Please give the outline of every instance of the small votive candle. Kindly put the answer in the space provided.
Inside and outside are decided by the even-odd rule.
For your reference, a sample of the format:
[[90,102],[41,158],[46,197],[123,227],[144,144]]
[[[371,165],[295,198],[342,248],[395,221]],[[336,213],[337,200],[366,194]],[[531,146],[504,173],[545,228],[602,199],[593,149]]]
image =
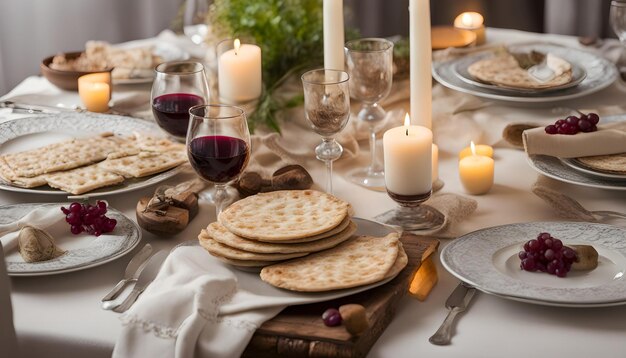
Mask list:
[[471,142],[472,155],[465,157],[459,161],[459,173],[461,182],[466,191],[470,194],[474,195],[478,195],[487,193],[493,185],[494,177],[494,160],[487,156],[477,154],[474,143]]
[[483,45],[486,41],[486,37],[484,23],[484,19],[482,15],[476,12],[464,12],[457,16],[454,21],[454,27],[461,29],[470,30],[476,34],[476,45]]
[[[475,145],[475,151],[477,155],[487,156],[488,157],[493,158],[493,154],[494,152],[492,147],[488,145],[478,144],[479,145]],[[465,148],[460,152],[459,153],[459,160],[472,155],[472,151],[471,146],[469,146]]]
[[85,107],[88,111],[101,113],[109,111],[109,102],[111,98],[111,76],[110,72],[103,72],[101,73],[95,73],[82,76],[78,78],[78,90],[80,98]]

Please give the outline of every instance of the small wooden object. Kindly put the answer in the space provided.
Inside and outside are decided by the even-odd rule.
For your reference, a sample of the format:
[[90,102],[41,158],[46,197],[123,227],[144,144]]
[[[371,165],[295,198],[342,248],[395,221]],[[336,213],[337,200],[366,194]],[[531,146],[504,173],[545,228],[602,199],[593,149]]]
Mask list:
[[268,192],[282,190],[303,190],[308,189],[313,185],[313,180],[309,173],[301,165],[289,165],[275,171],[269,179],[263,178],[258,172],[245,172],[234,185],[242,196],[250,196],[262,192]]
[[151,198],[147,197],[141,198],[137,204],[136,209],[136,215],[139,226],[148,231],[156,235],[163,236],[176,234],[184,230],[198,212],[198,203],[197,194],[190,191],[186,191],[171,197],[171,204],[165,203],[154,208],[146,209]]
[[[242,356],[259,358],[272,357],[295,357],[299,358],[314,357],[364,357],[391,321],[397,305],[406,294],[409,283],[420,266],[424,252],[436,252],[439,242],[436,240],[403,233],[401,240],[409,259],[407,267],[393,280],[379,287],[357,294],[328,302],[288,307],[275,317],[262,325],[255,333]],[[348,304],[361,304],[365,309],[369,327],[358,336],[351,335],[344,325],[330,327],[324,326],[321,316],[326,309],[332,307],[339,307]]]

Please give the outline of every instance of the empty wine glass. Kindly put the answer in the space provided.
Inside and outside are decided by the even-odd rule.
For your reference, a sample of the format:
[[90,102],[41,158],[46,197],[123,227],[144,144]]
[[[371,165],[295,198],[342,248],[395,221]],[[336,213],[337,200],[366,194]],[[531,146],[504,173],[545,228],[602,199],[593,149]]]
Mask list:
[[350,95],[364,104],[358,114],[358,118],[369,127],[370,164],[367,168],[359,169],[349,174],[349,178],[354,182],[371,189],[384,190],[384,170],[377,159],[376,146],[376,133],[385,118],[385,110],[377,103],[389,94],[392,85],[393,69],[393,43],[387,40],[379,38],[365,38],[347,42],[345,46],[347,67],[350,78]]
[[185,35],[191,39],[191,41],[198,45],[203,44],[208,34],[207,18],[212,0],[186,0],[183,16],[183,31]]
[[343,148],[334,138],[346,125],[350,116],[349,75],[344,71],[324,69],[319,69],[305,72],[302,77],[304,92],[304,103],[305,115],[314,131],[322,136],[322,143],[315,148],[316,158],[325,162],[327,169],[327,182],[326,189],[328,193],[332,193],[332,167],[333,161],[339,158],[343,152]]
[[[610,14],[609,16],[610,24],[613,30],[618,37],[622,45],[626,46],[626,1],[622,1],[612,0],[610,8]],[[624,49],[623,47],[621,53],[620,51],[620,56],[616,64],[620,73],[623,75],[626,71],[626,59],[624,53]]]
[[196,172],[202,179],[215,185],[215,191],[212,197],[216,210],[216,216],[226,207],[230,200],[227,190],[227,184],[237,179],[247,165],[250,157],[250,136],[245,113],[241,108],[233,106],[212,104],[195,106],[189,110],[190,120],[186,144],[190,163]]
[[183,61],[160,63],[155,69],[156,73],[151,92],[152,111],[156,122],[163,130],[179,141],[184,142],[189,124],[189,109],[194,106],[209,103],[209,89],[203,65],[199,62]]

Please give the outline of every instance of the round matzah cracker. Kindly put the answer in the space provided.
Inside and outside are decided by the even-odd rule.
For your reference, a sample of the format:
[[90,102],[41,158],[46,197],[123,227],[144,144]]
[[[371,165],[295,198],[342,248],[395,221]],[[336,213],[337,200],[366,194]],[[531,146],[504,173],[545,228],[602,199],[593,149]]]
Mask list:
[[618,174],[626,174],[626,153],[620,153],[622,154],[605,155],[584,157],[576,158],[577,161],[584,166],[593,170],[607,173]]
[[212,256],[227,264],[234,266],[248,268],[256,268],[260,271],[261,268],[270,265],[276,264],[281,261],[263,261],[245,260],[241,260],[231,259],[209,252]]
[[384,279],[396,260],[399,250],[398,233],[393,233],[383,237],[360,236],[343,243],[331,249],[316,253],[303,258],[288,261],[263,268],[260,275],[262,280],[274,286],[294,291],[311,292],[318,292],[349,288],[375,283]]
[[243,237],[265,241],[279,241],[297,239],[308,237],[326,232],[339,225],[349,213],[350,208],[349,204],[329,194],[312,190],[285,190],[258,194],[250,196],[235,203],[219,214],[218,221],[231,232]]
[[201,246],[206,249],[209,253],[214,254],[231,259],[240,260],[269,261],[277,261],[290,259],[307,255],[309,253],[273,254],[254,253],[237,249],[221,244],[209,237],[204,228],[198,238]]
[[250,252],[263,253],[303,253],[301,252],[312,253],[331,248],[349,239],[356,230],[356,224],[350,222],[347,228],[336,235],[314,241],[309,242],[289,244],[277,243],[271,243],[261,242],[240,237],[230,232],[222,225],[217,222],[209,224],[206,230],[209,237],[222,244],[238,249]]
[[522,69],[513,56],[509,54],[505,54],[477,61],[466,68],[470,75],[483,82],[501,86],[526,89],[541,89],[559,86],[569,83],[572,78],[572,71],[567,71],[560,75],[546,82],[539,82],[529,75],[527,70]]
[[402,246],[402,245],[399,241],[399,248],[398,255],[395,262],[389,270],[385,275],[384,279],[388,279],[397,276],[408,263],[408,257]]
[[342,222],[337,226],[326,232],[319,234],[311,236],[301,238],[297,239],[283,240],[278,241],[274,240],[256,239],[248,239],[261,242],[270,243],[290,244],[294,244],[310,242],[324,239],[335,235],[343,231],[352,223],[353,223],[350,216],[346,216]]

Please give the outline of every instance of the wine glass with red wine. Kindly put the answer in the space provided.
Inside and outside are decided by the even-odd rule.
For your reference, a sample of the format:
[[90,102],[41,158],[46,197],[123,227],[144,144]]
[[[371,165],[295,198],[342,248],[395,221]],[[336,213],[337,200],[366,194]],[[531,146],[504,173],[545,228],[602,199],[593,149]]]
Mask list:
[[159,64],[155,69],[156,73],[151,92],[151,101],[152,111],[157,124],[166,132],[181,142],[185,140],[189,123],[189,109],[194,106],[209,103],[209,89],[204,67],[201,63],[188,61],[178,61]]
[[187,148],[189,160],[193,168],[202,179],[215,185],[215,192],[212,199],[216,207],[217,216],[226,207],[230,199],[226,189],[229,182],[236,180],[246,167],[250,157],[250,137],[245,112],[240,108],[235,106],[211,104],[195,106],[189,110],[190,122],[187,134]]

